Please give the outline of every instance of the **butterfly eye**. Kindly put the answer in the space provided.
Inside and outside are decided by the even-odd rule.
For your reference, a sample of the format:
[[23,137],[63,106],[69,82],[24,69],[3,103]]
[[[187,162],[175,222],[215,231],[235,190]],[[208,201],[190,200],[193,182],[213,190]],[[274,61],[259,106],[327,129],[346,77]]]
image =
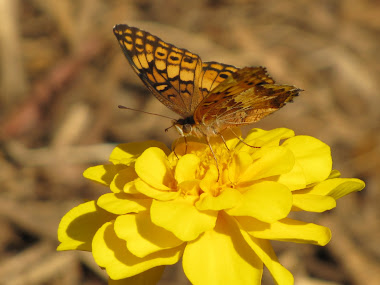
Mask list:
[[192,129],[192,125],[190,124],[184,124],[182,127],[183,132],[186,134],[191,133]]

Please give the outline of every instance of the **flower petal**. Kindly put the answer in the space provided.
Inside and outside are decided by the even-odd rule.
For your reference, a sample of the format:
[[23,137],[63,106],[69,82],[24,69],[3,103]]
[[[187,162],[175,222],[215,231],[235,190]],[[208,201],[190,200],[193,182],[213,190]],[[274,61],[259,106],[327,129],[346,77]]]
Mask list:
[[155,147],[163,150],[167,154],[171,153],[164,143],[156,141],[144,141],[142,142],[135,142],[131,143],[119,144],[112,152],[109,160],[114,164],[121,164],[128,165],[135,161],[145,150],[151,147]]
[[97,205],[103,209],[111,213],[118,215],[129,213],[137,213],[145,210],[150,206],[152,199],[139,199],[132,195],[123,193],[107,193],[99,197],[97,201]]
[[178,156],[183,156],[190,153],[195,153],[204,152],[208,149],[208,145],[203,142],[202,143],[202,139],[195,137],[189,136],[191,137],[187,137],[187,143],[185,142],[184,141],[183,137],[180,138],[173,143],[172,148],[175,150],[169,154],[168,158],[170,162],[177,162],[178,160]]
[[236,147],[241,151],[246,151],[250,152],[254,149],[248,145],[259,147],[264,146],[279,146],[280,140],[286,139],[294,136],[294,131],[284,128],[279,128],[268,131],[260,129],[254,128],[249,132],[244,141],[246,144],[241,143]]
[[116,280],[133,276],[154,267],[163,265],[174,264],[181,258],[184,246],[180,246],[172,249],[163,250],[143,258],[137,257],[128,251],[125,245],[125,241],[117,237],[114,231],[113,224],[111,221],[103,225],[95,234],[92,245],[93,251],[93,256],[97,264],[101,267],[105,268],[111,279]]
[[229,215],[236,216],[250,216],[265,222],[270,223],[286,217],[289,213],[292,206],[292,195],[289,189],[285,186],[276,182],[268,181],[263,181],[250,186],[246,191],[242,193],[243,196],[241,204],[231,209],[227,209],[226,211]]
[[90,167],[85,170],[83,174],[84,177],[95,182],[97,182],[104,185],[109,186],[118,172],[119,171],[125,167],[126,166],[106,165],[97,165],[99,166]]
[[175,178],[178,184],[184,181],[189,180],[194,180],[196,176],[196,173],[199,167],[200,162],[200,158],[194,154],[186,154],[179,159],[175,170]]
[[116,216],[105,211],[97,206],[96,207],[95,201],[89,201],[78,206],[72,209],[62,218],[58,228],[58,239],[61,243],[57,249],[58,251],[69,250],[82,250],[91,251],[91,243],[94,235],[101,225],[116,218]]
[[278,175],[289,172],[293,168],[295,161],[294,157],[291,151],[290,151],[284,147],[278,146],[280,147],[264,147],[256,151],[252,156],[254,162],[250,165],[247,168],[239,177],[239,183],[249,182],[251,181]]
[[277,182],[287,186],[291,191],[305,188],[307,184],[306,178],[303,170],[300,164],[296,163],[298,162],[296,161],[293,167],[289,172],[279,175],[276,180]]
[[329,146],[317,139],[309,136],[295,136],[285,141],[282,145],[292,151],[296,159],[296,163],[300,165],[304,172],[305,177],[307,185],[325,180],[329,175],[332,169],[332,164],[331,151]]
[[331,231],[326,227],[318,225],[312,223],[308,223],[287,218],[281,220],[273,223],[265,223],[250,217],[236,217],[239,224],[242,229],[254,237],[262,239],[301,243],[313,244],[323,246],[329,242],[331,238]]
[[294,278],[292,274],[284,267],[280,264],[272,247],[268,240],[258,239],[248,235],[245,231],[241,231],[242,234],[245,240],[255,252],[264,263],[268,269],[275,281],[279,285],[289,285],[294,284]]
[[123,215],[118,217],[115,222],[114,228],[117,236],[127,242],[126,245],[129,251],[138,257],[142,258],[152,253],[160,251],[164,249],[173,248],[182,244],[184,242],[177,238],[170,232],[152,223],[150,218],[150,214],[147,210],[138,214]]
[[332,197],[336,200],[353,192],[360,191],[365,187],[365,183],[362,180],[354,178],[332,178],[334,179],[329,179],[321,182],[309,189],[301,190],[300,193],[305,193],[328,196],[327,195]]
[[240,151],[233,156],[232,163],[229,165],[228,170],[229,181],[233,183],[237,183],[242,173],[244,173],[251,164],[252,166],[253,160],[251,156],[248,152],[246,152]]
[[200,188],[199,186],[200,182],[199,180],[188,180],[184,181],[178,185],[178,193],[182,195],[188,195],[195,196],[199,196]]
[[216,166],[214,165],[210,165],[209,169],[207,171],[204,176],[199,185],[203,192],[208,193],[214,193],[215,187],[217,185],[218,177],[218,170]]
[[138,285],[157,284],[160,280],[161,278],[165,268],[165,266],[159,266],[150,269],[144,272],[125,279],[116,280],[110,279],[108,281],[108,285]]
[[174,192],[164,191],[154,188],[148,184],[143,181],[139,180],[138,179],[135,183],[135,188],[136,186],[137,191],[147,196],[148,197],[159,200],[170,200],[174,199],[180,195],[180,191]]
[[113,180],[110,185],[110,188],[112,192],[116,193],[120,193],[122,192],[132,194],[138,193],[134,186],[134,182],[138,177],[133,167],[127,167],[127,168],[120,170],[115,176]]
[[170,201],[160,201],[154,200],[151,209],[151,218],[153,223],[168,230],[183,241],[189,241],[195,239],[203,232],[214,228],[217,216],[217,211],[200,211],[194,206],[194,202],[197,197],[189,196],[184,197],[178,197],[177,199]]
[[151,186],[160,190],[170,190],[170,185],[172,181],[174,181],[167,157],[164,151],[158,148],[152,147],[154,148],[149,148],[142,153],[140,157],[138,157],[135,164],[135,168],[136,172],[141,179]]
[[221,193],[217,196],[210,195],[209,193],[205,193],[201,194],[200,199],[200,200],[195,203],[195,206],[200,210],[212,210],[217,211],[234,207],[235,206],[241,201],[242,197],[241,193],[237,190],[232,188],[226,188],[221,190]]
[[297,210],[302,210],[312,212],[323,212],[331,209],[336,207],[336,201],[334,198],[327,196],[308,194],[293,194],[293,207],[296,207]]
[[230,221],[228,215],[219,215],[217,223],[214,230],[207,231],[197,239],[188,243],[183,255],[183,268],[186,275],[192,284],[205,285],[234,284],[245,285],[257,285],[261,284],[262,268],[262,263],[243,239],[236,225]]
[[341,173],[337,170],[333,169],[330,174],[328,178],[327,179],[339,178],[341,175]]

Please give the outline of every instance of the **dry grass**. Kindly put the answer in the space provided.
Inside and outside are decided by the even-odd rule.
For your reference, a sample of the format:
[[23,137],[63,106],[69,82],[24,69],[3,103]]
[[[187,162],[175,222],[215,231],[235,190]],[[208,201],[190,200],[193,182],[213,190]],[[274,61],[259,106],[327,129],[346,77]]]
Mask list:
[[[296,101],[255,125],[262,128],[288,127],[300,134],[311,135],[324,141],[332,147],[335,168],[340,170],[344,177],[359,177],[367,183],[367,189],[338,201],[338,208],[326,214],[309,217],[313,221],[332,227],[333,239],[327,247],[275,243],[280,260],[294,273],[298,284],[379,284],[380,238],[379,218],[380,190],[380,117],[379,2],[366,0],[282,1],[271,0],[147,1],[96,0],[72,1],[14,0],[0,2],[0,229],[0,284],[105,284],[106,276],[93,262],[90,253],[56,253],[56,230],[60,219],[68,209],[86,199],[96,198],[104,190],[86,181],[80,174],[86,167],[105,162],[114,143],[140,140],[159,139],[169,144],[177,135],[173,133],[165,134],[163,129],[171,124],[167,120],[117,109],[119,104],[142,110],[173,115],[149,93],[126,62],[112,33],[113,24],[124,23],[145,29],[172,43],[201,55],[204,60],[215,60],[240,66],[264,65],[278,82],[292,84],[306,90]],[[187,284],[178,266],[168,270],[160,284]],[[271,284],[270,278],[264,277],[264,284]]]

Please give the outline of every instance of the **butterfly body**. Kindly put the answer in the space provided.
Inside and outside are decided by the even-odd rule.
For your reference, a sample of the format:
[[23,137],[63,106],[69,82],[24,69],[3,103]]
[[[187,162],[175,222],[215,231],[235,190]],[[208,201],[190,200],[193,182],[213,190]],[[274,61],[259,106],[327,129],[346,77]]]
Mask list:
[[122,24],[114,26],[114,33],[126,57],[137,74],[147,87],[159,101],[182,117],[172,123],[182,136],[192,135],[207,138],[218,135],[226,129],[234,127],[253,123],[281,108],[302,90],[293,86],[275,84],[274,80],[268,75],[264,67],[246,67],[240,69],[230,65],[214,62],[202,62],[199,56],[185,49],[181,49],[163,41],[150,33]]

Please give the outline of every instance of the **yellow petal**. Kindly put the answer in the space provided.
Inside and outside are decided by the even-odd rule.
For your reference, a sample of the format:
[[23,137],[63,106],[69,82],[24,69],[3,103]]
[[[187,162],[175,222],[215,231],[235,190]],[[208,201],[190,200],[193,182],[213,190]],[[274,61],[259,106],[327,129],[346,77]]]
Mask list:
[[308,194],[294,194],[293,197],[293,206],[297,208],[305,211],[314,212],[323,212],[331,209],[335,207],[336,207],[336,202],[334,198],[327,196]]
[[193,205],[196,197],[188,196],[184,197],[179,197],[175,200],[169,201],[160,201],[154,200],[151,209],[151,218],[153,223],[168,230],[183,241],[188,241],[193,240],[199,236],[203,232],[214,228],[217,216],[217,211],[200,211]]
[[242,229],[254,237],[262,239],[301,243],[313,244],[323,246],[329,242],[331,238],[331,232],[328,228],[318,225],[312,223],[308,223],[287,218],[281,220],[273,223],[265,223],[250,217],[236,217],[239,224]]
[[149,148],[142,153],[140,157],[136,160],[135,167],[136,172],[140,178],[148,184],[157,189],[162,190],[170,190],[169,186],[173,183],[171,182],[174,181],[167,157],[164,151],[158,148]]
[[353,192],[360,191],[365,187],[365,183],[362,180],[354,178],[332,178],[334,179],[329,179],[322,182],[309,189],[304,190],[303,192],[312,194],[321,195],[327,195],[332,197],[336,200]]
[[250,216],[265,222],[269,222],[270,223],[286,217],[289,213],[292,206],[292,195],[289,189],[285,186],[275,182],[269,181],[263,181],[250,186],[246,191],[242,193],[243,197],[241,198],[242,203],[231,209],[227,209],[226,211],[229,215],[236,216]]
[[99,197],[97,201],[97,205],[103,209],[111,213],[118,215],[129,213],[137,213],[145,210],[150,206],[152,199],[139,199],[132,195],[121,193],[113,194],[115,193],[108,193]]
[[330,174],[328,178],[327,179],[339,178],[341,175],[341,173],[337,170],[333,169]]
[[170,232],[162,228],[157,226],[151,222],[150,215],[151,214],[147,211],[137,214],[123,215],[118,217],[115,222],[114,228],[117,236],[126,241],[126,245],[129,251],[138,257],[144,257],[152,253],[160,251],[164,249],[173,248],[182,244],[184,242],[177,238]]
[[170,154],[170,150],[166,146],[166,145],[161,142],[155,141],[145,141],[143,142],[135,142],[131,143],[119,144],[112,152],[109,160],[114,164],[123,164],[128,165],[133,162],[147,149],[151,147],[155,147],[163,150],[166,154]]
[[115,193],[119,193],[123,192],[132,194],[137,193],[138,193],[136,190],[134,186],[134,182],[138,177],[133,167],[128,167],[124,169],[119,171],[115,176],[110,186],[111,191]]
[[78,206],[72,209],[62,218],[58,228],[58,239],[61,243],[57,249],[58,251],[69,250],[82,250],[91,251],[91,244],[93,237],[96,232],[103,224],[116,218],[116,216],[103,210],[97,206],[96,207],[95,201],[89,201]]
[[177,156],[183,156],[187,154],[192,153],[203,152],[208,149],[208,145],[202,142],[201,143],[202,139],[194,137],[188,137],[187,139],[187,143],[185,143],[183,138],[182,137],[173,142],[172,148],[176,151],[174,151],[169,155],[175,162],[179,160]]
[[152,254],[146,257],[142,258],[137,257],[127,250],[124,240],[118,238],[114,232],[113,223],[109,222],[104,224],[96,233],[93,240],[92,247],[93,256],[97,264],[101,267],[105,268],[111,279],[116,280],[133,276],[157,266],[173,264],[177,262],[181,258],[183,250],[183,246],[175,247],[177,248],[163,250]]
[[231,208],[235,206],[241,201],[242,197],[241,193],[238,190],[230,188],[226,188],[220,191],[222,192],[217,196],[216,197],[208,193],[204,193],[200,195],[200,200],[196,202],[195,206],[200,210],[212,210],[217,211]]
[[108,285],[138,285],[157,284],[160,280],[161,278],[165,268],[165,266],[159,266],[150,269],[144,272],[134,276],[124,279],[119,280],[115,280],[109,279],[108,281]]
[[254,128],[249,132],[244,141],[247,144],[241,143],[236,147],[241,151],[246,151],[250,152],[254,150],[252,147],[246,145],[246,144],[258,147],[264,146],[279,146],[280,140],[286,139],[294,136],[294,131],[284,128],[279,128],[272,130],[268,131],[260,129]]
[[332,161],[330,147],[324,143],[312,137],[308,136],[296,136],[285,141],[282,145],[292,151],[296,159],[296,163],[300,165],[303,170],[305,177],[307,185],[325,180],[329,175],[332,169]]
[[200,182],[200,181],[196,179],[192,180],[188,180],[184,181],[178,185],[178,193],[181,193],[181,195],[186,195],[199,196],[200,188],[199,186]]
[[143,181],[139,180],[138,179],[135,183],[135,188],[136,186],[137,191],[143,194],[148,197],[159,200],[170,200],[174,199],[180,195],[180,192],[178,191],[173,192],[160,190],[154,188]]
[[249,166],[253,163],[253,160],[250,154],[247,152],[239,151],[241,152],[236,153],[233,157],[232,163],[228,166],[228,170],[229,180],[233,183],[237,183],[239,178],[241,174],[245,172]]
[[272,247],[268,240],[260,239],[255,238],[249,235],[245,231],[241,231],[242,234],[245,240],[255,252],[258,256],[263,262],[271,274],[276,284],[281,285],[290,285],[294,284],[294,278],[292,274],[284,267],[280,264]]
[[176,178],[178,184],[184,181],[189,180],[194,180],[196,176],[197,171],[199,167],[200,162],[200,158],[194,154],[189,154],[182,156],[178,161],[175,171],[175,180]]
[[85,170],[83,174],[84,177],[93,181],[104,185],[109,186],[114,178],[114,177],[118,172],[119,171],[124,168],[124,166],[110,165],[97,165],[99,166],[90,167]]
[[248,166],[244,173],[240,175],[239,179],[239,183],[242,183],[269,177],[278,175],[289,172],[293,168],[295,161],[294,157],[291,151],[283,147],[279,146],[280,147],[264,147],[256,151],[252,156],[254,162]]
[[277,182],[287,186],[291,191],[305,188],[307,185],[306,176],[305,178],[304,172],[300,164],[296,161],[293,167],[289,172],[279,175],[276,180]]
[[183,268],[186,275],[192,284],[205,285],[235,284],[244,285],[257,285],[261,284],[262,268],[262,262],[246,243],[242,237],[237,226],[228,221],[228,217],[224,219],[219,215],[215,230],[207,231],[197,239],[188,243],[183,256]]
[[199,185],[202,190],[207,193],[213,193],[214,189],[217,184],[218,176],[218,170],[216,166],[212,164],[211,164],[205,175],[203,179],[201,180]]

